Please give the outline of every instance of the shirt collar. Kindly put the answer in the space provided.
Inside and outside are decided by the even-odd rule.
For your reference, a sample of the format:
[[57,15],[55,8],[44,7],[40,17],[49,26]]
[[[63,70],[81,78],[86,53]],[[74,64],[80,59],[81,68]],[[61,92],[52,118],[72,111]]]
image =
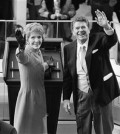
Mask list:
[[88,43],[89,39],[83,44],[80,44],[77,39],[77,50],[81,49],[79,48],[85,46],[87,52],[88,47]]

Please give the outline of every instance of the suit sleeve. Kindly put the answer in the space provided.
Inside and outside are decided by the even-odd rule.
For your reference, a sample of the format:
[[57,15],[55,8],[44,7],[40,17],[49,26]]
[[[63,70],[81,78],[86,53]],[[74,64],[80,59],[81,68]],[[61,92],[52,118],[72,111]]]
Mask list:
[[102,48],[106,51],[107,51],[112,47],[115,45],[116,45],[117,41],[118,41],[117,36],[114,30],[114,33],[111,35],[104,34],[102,41]]
[[68,53],[65,45],[64,50],[64,63],[63,76],[63,100],[70,100],[71,95],[72,91],[72,78],[69,70],[68,61]]
[[24,64],[28,63],[29,62],[29,58],[28,53],[24,50],[20,50],[18,47],[16,50],[16,58],[19,63]]

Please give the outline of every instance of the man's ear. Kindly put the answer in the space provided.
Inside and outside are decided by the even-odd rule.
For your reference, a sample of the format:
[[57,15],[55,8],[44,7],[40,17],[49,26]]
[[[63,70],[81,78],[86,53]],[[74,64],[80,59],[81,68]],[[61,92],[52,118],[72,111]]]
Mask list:
[[75,36],[75,33],[73,29],[72,32],[73,36]]

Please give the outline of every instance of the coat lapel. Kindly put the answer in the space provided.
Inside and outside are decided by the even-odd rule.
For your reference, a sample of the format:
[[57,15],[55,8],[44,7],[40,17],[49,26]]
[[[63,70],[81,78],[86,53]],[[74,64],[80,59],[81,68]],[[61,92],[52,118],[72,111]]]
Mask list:
[[95,43],[93,43],[93,41],[91,37],[90,36],[88,44],[88,48],[85,59],[86,59],[86,63],[88,71],[88,74],[90,72],[91,60],[92,55],[92,51],[95,45]]
[[[86,63],[88,71],[89,74],[91,64],[91,60],[93,48],[95,47],[96,43],[95,44],[93,40],[94,36],[93,38],[91,37],[90,36],[88,44],[88,48],[85,59],[86,59]],[[76,72],[76,65],[77,53],[76,55],[77,51],[77,40],[75,40],[72,45],[71,50],[71,61],[72,71],[74,72],[72,72],[75,76]]]

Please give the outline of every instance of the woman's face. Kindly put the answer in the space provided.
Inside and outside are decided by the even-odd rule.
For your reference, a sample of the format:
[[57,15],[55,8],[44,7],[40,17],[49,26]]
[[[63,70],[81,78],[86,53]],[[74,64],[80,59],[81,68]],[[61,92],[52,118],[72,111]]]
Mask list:
[[29,37],[28,40],[29,45],[33,48],[35,49],[39,49],[41,46],[43,39],[42,35],[38,32],[32,32]]

